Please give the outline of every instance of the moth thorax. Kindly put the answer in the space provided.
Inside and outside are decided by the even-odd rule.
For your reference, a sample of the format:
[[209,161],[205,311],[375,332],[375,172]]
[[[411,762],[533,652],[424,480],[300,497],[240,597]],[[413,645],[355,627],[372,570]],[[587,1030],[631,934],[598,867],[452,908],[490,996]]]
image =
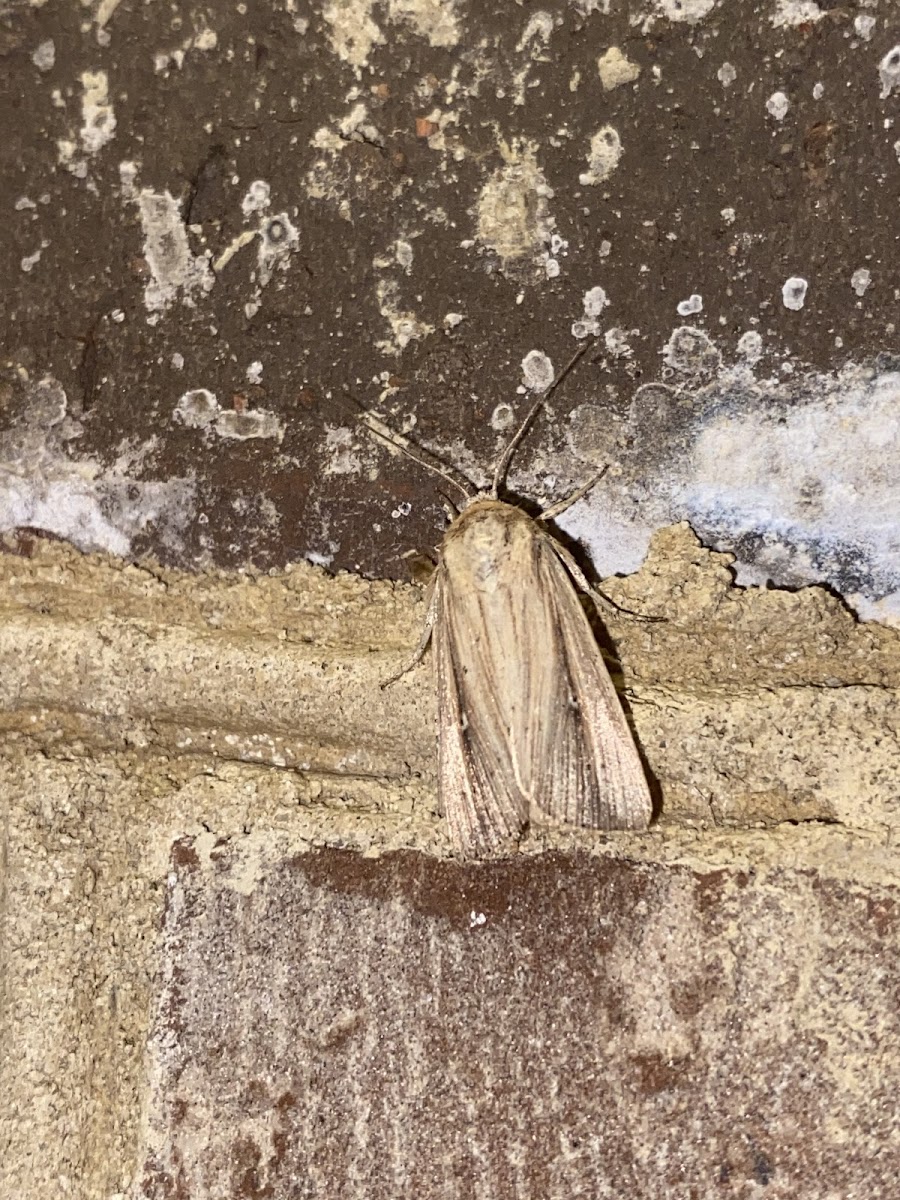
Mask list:
[[446,536],[442,557],[446,570],[455,575],[468,577],[473,585],[489,591],[510,582],[512,566],[526,555],[535,533],[534,524],[528,516],[514,506],[495,500],[475,500],[454,522]]

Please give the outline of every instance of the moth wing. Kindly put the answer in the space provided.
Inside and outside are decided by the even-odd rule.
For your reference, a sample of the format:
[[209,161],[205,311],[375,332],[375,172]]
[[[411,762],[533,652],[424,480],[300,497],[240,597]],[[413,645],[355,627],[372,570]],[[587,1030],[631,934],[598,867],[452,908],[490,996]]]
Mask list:
[[[520,836],[528,818],[527,807],[519,790],[512,784],[507,734],[497,726],[496,714],[485,695],[470,695],[472,679],[492,680],[490,641],[475,646],[458,606],[448,600],[447,580],[440,565],[435,576],[437,618],[433,635],[438,695],[439,739],[439,770],[441,806],[453,841],[464,850],[475,853],[496,848]],[[475,655],[478,669],[470,670],[466,664]]]
[[646,775],[621,704],[573,582],[549,535],[540,538],[536,548],[541,592],[552,607],[556,649],[557,707],[556,735],[547,746],[543,772],[535,790],[536,806],[551,822],[603,829],[646,829],[653,812]]

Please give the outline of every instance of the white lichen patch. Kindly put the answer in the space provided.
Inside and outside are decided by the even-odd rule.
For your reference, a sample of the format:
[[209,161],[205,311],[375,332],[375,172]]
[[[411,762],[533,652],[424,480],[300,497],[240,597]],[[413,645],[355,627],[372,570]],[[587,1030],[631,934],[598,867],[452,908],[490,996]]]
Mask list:
[[150,313],[165,311],[179,299],[187,306],[193,307],[197,297],[210,292],[215,278],[206,256],[192,254],[179,203],[168,191],[158,192],[145,188],[136,196],[144,238],[143,251],[151,276],[144,290],[145,305]]
[[433,47],[452,48],[459,42],[460,30],[455,0],[388,0],[382,5],[373,0],[329,0],[322,9],[322,16],[328,27],[329,40],[333,51],[340,59],[356,69],[358,76],[367,64],[374,48],[384,44],[389,40],[372,15],[376,7],[386,23],[404,25]]
[[108,94],[108,77],[105,71],[84,71],[80,77],[83,89],[82,100],[82,126],[80,132],[82,145],[86,153],[95,154],[114,137],[116,126],[116,118]]
[[582,340],[590,336],[599,336],[600,326],[599,318],[604,308],[609,305],[609,300],[605,291],[601,286],[595,286],[587,291],[583,297],[583,317],[572,324],[571,331],[574,338]]
[[610,125],[605,125],[592,136],[588,157],[588,170],[579,175],[579,182],[584,186],[596,186],[608,178],[619,164],[623,151],[621,140],[617,131]]
[[816,0],[776,0],[774,11],[771,18],[772,25],[776,28],[793,28],[818,22],[825,15]]
[[879,64],[878,71],[881,84],[880,99],[887,99],[892,93],[894,89],[900,89],[900,45],[895,45],[884,55]]
[[514,422],[515,416],[513,408],[507,403],[503,402],[495,407],[490,420],[491,427],[497,432],[503,432],[511,428]]
[[161,544],[177,548],[193,515],[194,482],[188,478],[174,477],[162,481],[135,479],[135,465],[143,456],[142,450],[128,450],[111,466],[105,466],[91,458],[76,458],[71,451],[82,431],[80,423],[69,416],[66,392],[53,377],[26,383],[22,418],[15,427],[0,435],[0,531],[32,526],[64,538],[83,551],[106,551],[123,556],[130,554],[133,540],[151,525]]
[[705,18],[715,7],[717,0],[655,0],[655,8],[659,15],[672,22],[694,24]]
[[173,411],[173,418],[188,428],[206,430],[224,439],[235,440],[273,439],[281,443],[284,435],[284,426],[274,413],[264,409],[250,409],[242,408],[226,409],[221,406],[216,395],[207,389],[197,388],[184,393],[179,399]]
[[721,362],[721,353],[705,331],[693,326],[682,326],[674,329],[662,352],[664,364],[674,370],[686,375],[699,375],[717,370]]
[[609,91],[621,86],[635,81],[639,78],[641,69],[639,65],[630,60],[617,46],[611,46],[597,59],[597,67],[602,86],[605,91]]
[[829,583],[864,616],[900,622],[900,474],[900,372],[849,365],[835,376],[812,373],[783,382],[750,375],[763,350],[759,333],[748,330],[738,342],[743,362],[721,371],[712,382],[689,391],[683,382],[671,389],[655,384],[636,393],[631,420],[632,449],[622,458],[623,474],[605,480],[559,521],[567,532],[586,544],[600,576],[636,569],[654,530],[675,520],[687,520],[707,545],[736,552],[738,582],[796,587],[815,582]]
[[782,288],[782,300],[785,308],[797,312],[803,308],[808,290],[808,281],[802,277],[792,276],[786,280]]
[[542,351],[534,349],[528,352],[521,362],[522,374],[522,381],[525,388],[534,392],[542,392],[547,390],[554,381],[554,369],[551,359]]
[[258,409],[239,411],[235,409],[228,410],[222,409],[215,420],[215,431],[220,438],[231,440],[240,440],[273,439],[281,443],[284,435],[284,426],[273,412],[263,409]]
[[241,208],[245,217],[257,212],[264,212],[270,206],[271,191],[270,184],[263,180],[255,180],[250,185],[241,202]]
[[533,142],[515,142],[510,147],[502,143],[500,149],[505,162],[491,174],[482,188],[475,207],[476,236],[482,244],[496,253],[504,270],[545,271],[545,248],[551,239],[555,221],[549,210],[549,202],[553,193],[537,163],[536,146]]
[[701,295],[694,293],[685,300],[679,302],[676,307],[678,315],[685,317],[692,315],[699,314],[703,309],[703,303]]
[[325,429],[323,460],[323,472],[324,476],[358,475],[364,469],[356,432],[349,427],[326,424]]
[[199,388],[187,391],[178,400],[173,411],[173,417],[188,428],[206,428],[215,420],[220,410],[220,406],[216,395],[207,389]]
[[790,105],[788,97],[781,91],[776,91],[770,95],[766,102],[766,108],[770,115],[777,121],[782,121],[789,110]]
[[55,64],[55,43],[51,38],[41,42],[31,55],[32,62],[42,73],[50,71]]
[[533,58],[541,58],[551,38],[554,28],[554,20],[551,14],[539,9],[530,16],[517,43],[516,48],[517,52],[528,51]]
[[376,292],[380,312],[391,328],[391,337],[376,342],[376,348],[383,353],[397,355],[413,341],[422,339],[434,332],[434,325],[422,319],[415,312],[401,308],[399,285],[394,279],[381,279],[377,285]]
[[269,283],[276,270],[287,270],[292,252],[299,243],[299,233],[291,221],[287,213],[283,212],[263,220],[259,232],[259,244],[257,254],[258,281],[260,289],[265,288]]

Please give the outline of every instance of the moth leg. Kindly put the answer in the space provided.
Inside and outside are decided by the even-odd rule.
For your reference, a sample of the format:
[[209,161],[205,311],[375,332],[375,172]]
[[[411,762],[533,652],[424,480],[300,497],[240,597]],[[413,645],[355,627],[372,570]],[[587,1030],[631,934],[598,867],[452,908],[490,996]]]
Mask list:
[[379,685],[383,689],[396,682],[412,669],[422,658],[429,644],[436,621],[439,599],[436,583],[440,568],[438,566],[429,583],[426,615],[421,637],[413,654],[403,666]]
[[548,538],[554,552],[561,560],[578,586],[592,601],[601,610],[613,611],[618,615],[625,615],[644,621],[656,622],[662,619],[644,614],[636,613],[621,606],[591,586],[572,555],[567,548],[553,538]]
[[541,521],[548,521],[553,520],[587,494],[599,481],[607,471],[609,464],[607,464],[596,474],[569,496],[545,509],[537,519]]

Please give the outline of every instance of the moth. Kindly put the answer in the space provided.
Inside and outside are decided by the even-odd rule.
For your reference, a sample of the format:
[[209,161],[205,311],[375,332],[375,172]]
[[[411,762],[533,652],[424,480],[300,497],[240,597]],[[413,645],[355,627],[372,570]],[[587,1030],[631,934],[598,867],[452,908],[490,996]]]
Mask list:
[[540,408],[579,358],[581,350],[535,402],[496,464],[490,492],[478,491],[456,469],[439,464],[430,453],[389,430],[371,413],[366,414],[368,429],[451,482],[465,496],[445,534],[431,583],[423,635],[413,657],[384,686],[398,679],[418,661],[433,640],[438,695],[440,803],[454,846],[466,856],[488,854],[519,839],[530,824],[559,824],[611,830],[647,828],[652,812],[650,791],[637,747],[577,591],[581,589],[599,607],[613,604],[592,588],[570,553],[550,532],[546,525],[596,484],[599,474],[565,500],[545,509],[536,519],[501,497],[511,458]]

